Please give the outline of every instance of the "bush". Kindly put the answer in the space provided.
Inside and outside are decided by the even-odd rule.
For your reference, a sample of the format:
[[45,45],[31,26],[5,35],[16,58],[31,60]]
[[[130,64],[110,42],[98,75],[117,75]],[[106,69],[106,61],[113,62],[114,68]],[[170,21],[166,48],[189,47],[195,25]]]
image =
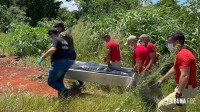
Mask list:
[[[163,55],[169,53],[166,47],[167,43],[166,41],[169,34],[175,31],[181,31],[185,34],[186,40],[186,48],[192,51],[196,57],[197,61],[197,68],[199,68],[200,66],[198,62],[200,61],[200,51],[198,45],[200,43],[199,30],[200,29],[199,20],[200,17],[199,14],[200,13],[197,7],[200,5],[198,1],[191,1],[187,6],[183,6],[171,7],[170,6],[166,7],[164,6],[150,5],[144,7],[140,7],[130,10],[121,10],[115,11],[108,13],[102,13],[97,16],[91,14],[84,17],[83,20],[89,29],[88,29],[91,33],[92,36],[97,35],[93,37],[97,39],[90,38],[92,40],[101,41],[101,37],[106,30],[112,34],[110,35],[117,34],[117,39],[116,36],[111,36],[119,42],[121,46],[121,51],[124,53],[128,53],[124,50],[127,50],[126,46],[123,45],[124,40],[130,35],[136,35],[138,38],[142,34],[147,34],[153,38],[149,39],[156,45],[158,58],[162,58]],[[127,54],[123,54],[123,60],[129,60],[126,58],[131,58]],[[200,71],[197,69],[197,76],[200,80]],[[92,52],[89,48],[84,51],[89,50]],[[100,56],[103,53],[99,53]],[[130,61],[125,61],[128,62]]]
[[12,6],[8,8],[8,7],[0,5],[0,18],[1,16],[0,21],[0,32],[5,32],[9,29],[10,25],[10,23],[14,22],[27,21],[30,19],[25,16],[25,12],[24,11],[19,9],[19,7],[16,7]]
[[46,32],[47,34],[47,29],[39,27],[31,27],[27,24],[21,23],[11,23],[10,26],[9,32],[8,34],[4,34],[2,38],[3,46],[1,46],[4,52],[5,52],[10,55],[17,55],[21,56],[32,55],[38,55],[42,52],[48,48],[48,44],[50,43],[50,39],[47,37]]

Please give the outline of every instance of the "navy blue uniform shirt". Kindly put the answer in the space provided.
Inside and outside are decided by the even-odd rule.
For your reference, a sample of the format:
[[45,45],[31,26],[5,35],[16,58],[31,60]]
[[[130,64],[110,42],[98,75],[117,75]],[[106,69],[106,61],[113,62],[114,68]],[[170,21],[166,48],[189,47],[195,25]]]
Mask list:
[[53,43],[52,47],[55,47],[57,49],[51,56],[51,62],[52,62],[64,59],[68,59],[68,44],[66,40],[61,37],[56,37],[52,39],[52,43]]

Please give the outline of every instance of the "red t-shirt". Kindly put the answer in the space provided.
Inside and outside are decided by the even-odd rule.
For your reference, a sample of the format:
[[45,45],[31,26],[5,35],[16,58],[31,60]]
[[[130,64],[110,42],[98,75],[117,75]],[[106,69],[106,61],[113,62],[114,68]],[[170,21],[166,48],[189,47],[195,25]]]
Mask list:
[[[136,47],[133,52],[132,57],[132,58],[134,62],[134,67],[136,64],[136,60],[142,60],[142,66],[146,66],[149,64],[149,59],[146,47],[143,46],[143,45],[140,45],[136,46]],[[142,67],[139,69],[139,73],[143,72],[142,71],[142,68],[144,67]]]
[[193,88],[197,87],[196,71],[196,60],[193,54],[189,50],[185,49],[181,49],[181,50],[177,55],[174,62],[174,66],[176,73],[176,83],[179,84],[180,75],[181,75],[180,69],[186,68],[189,67],[190,69],[189,80],[187,85],[192,85]]
[[119,45],[117,42],[111,39],[111,40],[106,43],[106,49],[110,49],[110,60],[113,62],[122,60],[121,59]]
[[[154,45],[155,44],[153,44],[150,42],[148,42],[147,46],[146,46],[148,54],[149,56],[150,53],[154,53],[155,55],[155,59],[153,63],[154,64],[156,64],[156,49]],[[149,57],[149,59],[152,59],[150,57]],[[150,60],[149,60],[149,61],[150,61]]]

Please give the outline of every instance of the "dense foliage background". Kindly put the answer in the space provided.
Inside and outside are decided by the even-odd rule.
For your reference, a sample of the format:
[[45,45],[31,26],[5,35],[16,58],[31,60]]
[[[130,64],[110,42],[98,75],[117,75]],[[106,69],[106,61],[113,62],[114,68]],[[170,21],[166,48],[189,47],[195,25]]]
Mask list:
[[75,0],[80,10],[70,12],[63,8],[59,8],[60,2],[56,2],[53,0],[42,0],[44,1],[36,0],[0,0],[0,24],[1,38],[0,51],[7,54],[24,56],[29,55],[40,55],[47,47],[46,43],[49,41],[46,34],[47,30],[57,22],[63,22],[67,28],[71,30],[72,34],[75,39],[76,50],[78,51],[78,59],[84,61],[94,61],[103,63],[102,58],[105,54],[104,49],[104,44],[102,40],[102,36],[104,32],[109,32],[113,38],[117,40],[120,44],[124,65],[125,66],[130,66],[129,60],[131,60],[130,55],[131,50],[124,46],[125,39],[130,35],[140,36],[142,34],[147,34],[151,37],[151,41],[156,45],[158,57],[168,53],[166,42],[167,37],[170,33],[178,30],[184,32],[186,37],[186,47],[191,50],[196,56],[199,68],[200,52],[198,45],[200,41],[199,30],[200,4],[199,0],[189,0],[184,4],[178,5],[176,0],[160,0],[157,4],[152,4],[150,0]]
[[[135,35],[138,37],[143,34],[147,34],[151,37],[151,41],[156,45],[157,50],[158,60],[167,60],[169,59],[163,55],[168,55],[169,51],[166,47],[167,43],[166,41],[169,34],[175,31],[183,31],[186,37],[186,47],[192,51],[195,55],[197,60],[197,76],[200,81],[200,49],[199,45],[200,41],[200,0],[186,0],[187,2],[183,4],[178,4],[177,0],[160,0],[157,4],[152,4],[151,0],[75,0],[80,10],[71,12],[63,8],[59,7],[61,3],[53,0],[0,0],[0,54],[14,55],[18,55],[23,57],[28,56],[39,56],[47,49],[50,44],[50,40],[46,34],[48,29],[58,22],[63,22],[65,25],[71,32],[74,38],[76,50],[78,54],[78,60],[83,61],[91,61],[99,63],[103,63],[103,58],[105,55],[105,44],[102,39],[103,32],[109,32],[113,39],[117,40],[120,44],[123,63],[125,67],[131,67],[131,50],[126,46],[124,46],[125,40],[129,35]],[[161,64],[165,62],[159,61]]]

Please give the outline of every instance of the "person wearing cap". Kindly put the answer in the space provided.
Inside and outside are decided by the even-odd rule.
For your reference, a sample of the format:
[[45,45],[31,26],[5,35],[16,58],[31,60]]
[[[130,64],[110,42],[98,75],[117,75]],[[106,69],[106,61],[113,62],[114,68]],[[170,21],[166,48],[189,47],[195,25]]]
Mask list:
[[49,50],[44,53],[40,58],[38,61],[38,64],[41,66],[42,61],[46,58],[50,56],[51,58],[51,67],[49,71],[48,77],[48,81],[47,81],[49,86],[50,86],[58,91],[58,97],[62,97],[69,96],[70,94],[70,90],[65,87],[63,82],[66,71],[67,72],[70,67],[70,63],[68,57],[68,45],[67,41],[60,37],[58,32],[56,28],[52,28],[48,30],[48,35],[51,37],[52,41],[52,45],[49,49]]
[[69,52],[68,50],[69,54],[69,60],[76,60],[76,51],[75,53],[73,38],[69,31],[70,30],[65,30],[64,24],[62,23],[58,23],[54,25],[54,28],[56,28],[61,37],[62,37],[68,42],[69,46]]
[[[152,67],[156,65],[156,48],[153,43],[152,44],[149,40],[149,38],[146,34],[142,34],[139,38],[139,40],[140,44],[141,44],[147,48],[147,50],[149,58],[148,57],[149,61],[149,62],[145,69],[149,71],[149,76],[153,68]],[[159,97],[157,98],[162,98],[163,96],[162,92],[161,91],[155,83],[155,81],[151,80],[153,81],[150,81],[148,85],[149,85],[150,89]]]
[[141,44],[147,48],[147,51],[150,57],[150,59],[149,63],[146,68],[146,69],[150,69],[152,66],[156,65],[156,48],[153,43],[152,44],[149,40],[149,38],[146,34],[142,34],[139,38],[140,44]]
[[[133,66],[132,70],[133,74],[133,78],[130,86],[136,86],[139,78],[140,76],[142,80],[145,80],[146,76],[147,78],[148,73],[146,70],[145,72],[143,68],[147,66],[149,62],[147,55],[148,56],[147,50],[144,46],[139,43],[136,37],[137,36],[131,35],[133,36],[129,36],[126,41],[125,45],[127,45],[131,48],[133,49],[132,59],[133,61]],[[141,87],[139,92],[142,97],[145,100],[149,103],[154,104],[155,104],[155,100],[154,99],[150,94],[148,90],[147,86],[146,84]]]
[[59,34],[60,34],[60,33],[65,31],[65,27],[63,23],[58,23],[54,25],[54,28],[56,28]]
[[[68,49],[69,57],[69,61],[70,59],[72,63],[73,62],[76,60],[76,51],[75,53],[73,38],[69,31],[70,30],[65,30],[64,24],[62,23],[58,23],[53,26],[56,28],[57,28],[57,30],[61,37],[63,37],[68,43],[69,51]],[[79,87],[82,87],[84,83],[83,81],[79,80],[77,80],[79,84]]]
[[195,98],[198,92],[197,91],[197,87],[196,68],[196,61],[195,57],[192,52],[185,48],[184,45],[185,41],[185,37],[183,33],[181,32],[175,32],[171,34],[168,39],[168,46],[173,46],[173,48],[171,47],[168,49],[172,49],[176,54],[176,56],[174,62],[174,66],[158,81],[158,85],[160,86],[162,82],[174,74],[175,74],[175,78],[177,86],[175,89],[175,91],[170,94],[159,102],[158,105],[158,109],[163,112],[169,112],[173,111],[184,112],[186,111],[186,104],[191,102],[186,102],[191,99],[188,98]]
[[120,49],[119,45],[115,40],[111,39],[110,35],[109,34],[105,34],[103,38],[103,39],[106,43],[106,60],[105,60],[109,67],[111,64],[111,66],[120,67],[122,66],[121,60]]

